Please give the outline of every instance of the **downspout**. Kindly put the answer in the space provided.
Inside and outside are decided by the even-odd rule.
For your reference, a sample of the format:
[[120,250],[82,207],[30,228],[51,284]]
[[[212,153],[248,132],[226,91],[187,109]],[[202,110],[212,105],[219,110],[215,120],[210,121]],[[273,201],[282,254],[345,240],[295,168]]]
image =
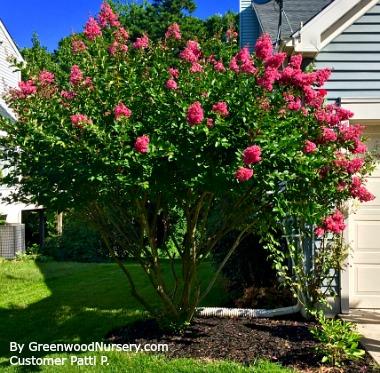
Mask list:
[[235,317],[244,318],[269,318],[295,314],[301,311],[302,307],[301,303],[297,303],[296,305],[287,307],[283,307],[274,309],[255,309],[235,308],[213,307],[200,307],[196,308],[196,312],[197,316],[204,317],[237,318]]

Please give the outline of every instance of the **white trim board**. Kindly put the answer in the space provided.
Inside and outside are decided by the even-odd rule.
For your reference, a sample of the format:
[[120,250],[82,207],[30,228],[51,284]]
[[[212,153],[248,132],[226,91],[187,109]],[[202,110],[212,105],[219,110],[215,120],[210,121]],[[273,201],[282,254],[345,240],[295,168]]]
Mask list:
[[296,32],[292,35],[290,39],[283,44],[282,48],[298,53],[303,53],[311,56],[315,55],[335,38],[339,35],[370,9],[378,3],[378,0],[335,0]]

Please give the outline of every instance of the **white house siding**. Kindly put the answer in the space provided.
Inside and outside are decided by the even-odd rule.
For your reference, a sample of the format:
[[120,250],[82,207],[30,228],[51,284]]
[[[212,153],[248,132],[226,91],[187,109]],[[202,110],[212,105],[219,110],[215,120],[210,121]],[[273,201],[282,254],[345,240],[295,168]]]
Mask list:
[[11,65],[10,59],[15,58],[15,56],[19,62],[21,60],[19,52],[15,48],[14,42],[13,42],[5,28],[5,26],[0,22],[0,93],[1,95],[5,93],[7,89],[17,87],[18,83],[21,79],[21,73],[18,71],[14,71],[15,69]]
[[328,90],[328,100],[334,100],[348,98],[380,98],[380,1],[351,25],[319,52],[315,59],[316,68],[321,68],[328,67],[333,69],[331,78],[324,87]]
[[[21,79],[21,73],[15,70],[11,63],[11,58],[16,58],[18,62],[23,61],[21,55],[8,32],[2,22],[0,20],[0,114],[12,118],[13,115],[1,97],[11,88],[17,87],[19,82]],[[0,200],[0,215],[6,215],[6,221],[9,223],[21,223],[22,214],[22,210],[36,208],[32,205],[28,206],[20,203],[6,204]],[[0,197],[6,197],[15,189],[8,188],[4,185],[0,185]],[[1,168],[1,159],[0,161],[0,170]]]

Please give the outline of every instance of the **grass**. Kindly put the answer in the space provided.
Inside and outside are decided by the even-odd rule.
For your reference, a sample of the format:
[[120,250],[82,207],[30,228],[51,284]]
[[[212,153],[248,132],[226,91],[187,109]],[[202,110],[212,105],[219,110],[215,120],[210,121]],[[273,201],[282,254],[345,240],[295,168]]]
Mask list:
[[[32,261],[0,261],[0,370],[6,372],[16,372],[17,368],[9,366],[9,357],[17,354],[9,351],[9,341],[27,344],[32,341],[40,343],[88,343],[102,340],[107,332],[143,317],[144,313],[135,299],[130,296],[128,286],[123,274],[115,264],[55,262],[40,263]],[[207,362],[190,359],[167,359],[160,355],[154,355],[113,352],[99,353],[86,353],[78,356],[98,356],[98,363],[102,354],[109,357],[109,366],[74,366],[75,371],[104,372],[250,372],[292,372],[270,362],[260,361],[250,368],[228,361]],[[153,301],[157,301],[150,286],[145,279],[144,275],[137,264],[129,263],[128,267],[134,277],[142,294]],[[34,356],[59,357],[68,357],[68,362],[64,367],[52,366],[45,366],[40,369],[45,372],[72,372],[74,367],[70,365],[70,354],[62,354],[33,353]],[[208,305],[217,305],[227,298],[219,281],[204,303]],[[210,264],[206,263],[202,266],[200,276],[206,279],[213,272]],[[170,274],[169,265],[163,272]]]

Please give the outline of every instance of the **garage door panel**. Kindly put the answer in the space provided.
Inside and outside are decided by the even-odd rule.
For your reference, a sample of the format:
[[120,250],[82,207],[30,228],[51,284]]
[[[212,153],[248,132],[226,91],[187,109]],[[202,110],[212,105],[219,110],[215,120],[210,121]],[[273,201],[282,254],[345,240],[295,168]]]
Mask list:
[[368,179],[367,186],[368,190],[375,195],[376,199],[366,203],[361,204],[356,213],[350,215],[348,231],[348,240],[352,246],[353,250],[350,260],[349,279],[350,287],[349,302],[351,308],[380,308],[380,164]]
[[369,221],[360,221],[356,223],[356,235],[357,243],[356,247],[357,251],[377,251],[378,249],[380,255],[379,242],[380,224],[380,220],[376,221],[373,220]]
[[380,296],[380,283],[379,278],[380,264],[357,264],[355,270],[355,278],[357,279],[355,285],[355,295],[375,295]]

